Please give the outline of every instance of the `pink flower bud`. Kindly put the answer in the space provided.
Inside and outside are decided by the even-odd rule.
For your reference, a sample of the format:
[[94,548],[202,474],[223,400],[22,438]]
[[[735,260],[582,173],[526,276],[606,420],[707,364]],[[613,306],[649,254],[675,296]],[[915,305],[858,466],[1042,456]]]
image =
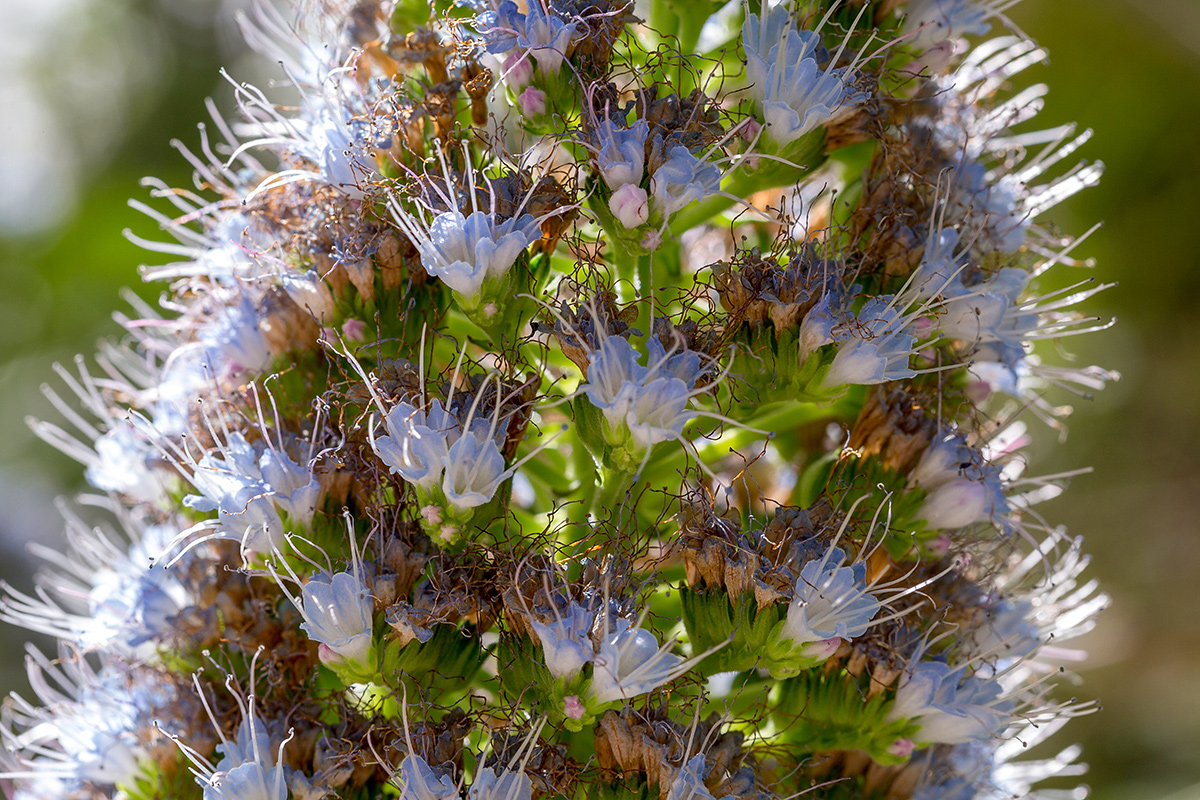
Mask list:
[[574,695],[564,697],[564,714],[567,718],[577,720],[582,719],[585,713],[585,707],[578,696]]
[[987,382],[982,380],[968,383],[965,389],[965,393],[968,398],[978,405],[984,403],[992,393],[991,385]]
[[910,738],[899,738],[887,748],[887,753],[898,758],[906,759],[910,757],[912,753],[916,748],[915,744]]
[[943,533],[936,537],[926,544],[927,549],[933,556],[940,556],[945,554],[949,549],[952,543],[951,537]]
[[532,60],[528,54],[517,49],[513,49],[501,64],[503,80],[514,92],[518,92],[531,81],[533,74]]
[[527,117],[537,117],[546,113],[546,93],[531,86],[523,91],[517,99],[523,114]]
[[364,337],[365,324],[363,321],[353,318],[349,318],[343,323],[342,332],[346,339],[353,341],[363,341]]
[[841,646],[842,639],[838,637],[833,637],[813,642],[809,642],[805,644],[802,655],[806,658],[812,658],[818,661],[824,661],[833,656]]
[[986,519],[988,495],[986,486],[982,482],[963,479],[957,479],[941,485],[929,493],[917,516],[926,520],[932,529],[945,529],[960,528]]
[[347,659],[327,644],[322,642],[318,646],[318,657],[321,663],[331,667],[335,667],[346,663]]
[[625,228],[630,229],[638,227],[646,222],[649,215],[648,196],[646,191],[634,184],[623,184],[612,195],[609,202],[609,209]]
[[441,507],[431,504],[425,506],[420,509],[420,513],[428,525],[432,526],[441,524],[443,520]]
[[913,320],[909,328],[910,331],[919,338],[924,338],[933,334],[936,328],[936,323],[931,317],[923,316]]

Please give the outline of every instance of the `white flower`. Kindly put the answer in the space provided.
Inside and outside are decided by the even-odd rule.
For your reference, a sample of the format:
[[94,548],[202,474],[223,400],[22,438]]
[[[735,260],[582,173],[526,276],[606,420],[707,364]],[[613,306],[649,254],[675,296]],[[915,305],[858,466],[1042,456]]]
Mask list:
[[714,800],[713,796],[707,789],[703,782],[706,763],[704,754],[697,754],[690,759],[680,768],[667,793],[666,800]]
[[440,198],[451,210],[435,213],[418,201],[413,203],[414,210],[410,212],[398,196],[391,196],[388,205],[393,219],[418,250],[423,268],[431,275],[439,278],[470,303],[477,299],[487,278],[498,279],[506,273],[529,244],[540,237],[538,220],[528,214],[522,214],[498,223],[495,213],[486,213],[478,208],[472,169],[467,167],[468,190],[471,206],[470,214],[464,215],[455,196],[455,185],[443,152],[439,150],[444,180],[450,194]]
[[871,621],[882,607],[882,603],[867,591],[865,565],[857,563],[850,567],[841,566],[846,556],[840,548],[834,547],[822,558],[809,560],[802,568],[784,621],[782,635],[798,645],[834,640],[851,640],[865,633],[871,626]]
[[850,334],[840,345],[824,381],[825,386],[830,387],[852,384],[874,384],[910,378],[917,372],[909,367],[909,360],[915,349],[918,337],[910,333],[910,326],[914,320],[914,315],[904,315],[892,296],[871,299],[863,306],[850,330]]
[[602,704],[622,699],[630,699],[649,692],[685,673],[697,662],[698,657],[687,661],[671,653],[673,642],[660,646],[653,633],[640,627],[634,628],[626,618],[616,618],[616,631],[605,635],[595,656],[593,677],[588,692],[593,704]]
[[986,486],[981,482],[964,479],[957,479],[936,487],[930,492],[915,516],[920,519],[924,519],[932,529],[951,529],[965,527],[974,523],[987,520],[989,516],[989,494]]
[[527,215],[498,224],[492,216],[476,210],[467,217],[457,210],[438,214],[427,227],[420,216],[410,215],[393,202],[392,207],[393,217],[419,250],[422,265],[429,274],[441,279],[454,290],[468,299],[477,297],[487,277],[499,277],[506,273],[520,254],[533,241],[537,225],[533,218]]
[[421,756],[410,753],[401,762],[398,778],[400,791],[399,800],[459,800],[460,796],[458,788],[449,775],[439,776]]
[[166,486],[166,477],[153,466],[160,459],[153,446],[128,421],[120,421],[95,441],[95,459],[87,464],[85,475],[90,484],[101,490],[119,492],[142,502],[154,502],[163,497]]
[[139,647],[172,631],[169,620],[189,605],[193,598],[176,575],[155,559],[166,549],[177,530],[174,526],[160,525],[146,528],[140,539],[132,542],[126,559],[112,559],[106,566],[96,565],[92,589],[87,596],[93,622],[92,629],[98,647],[107,639],[110,646],[122,639],[127,646]]
[[478,773],[468,791],[468,800],[529,800],[532,796],[532,780],[522,771],[503,770],[498,774],[491,767],[484,767]]
[[333,319],[334,301],[329,285],[313,270],[302,273],[289,271],[279,276],[280,284],[297,306],[311,314],[317,322],[321,323]]
[[257,374],[269,367],[274,358],[268,343],[259,326],[258,314],[253,302],[243,293],[235,304],[220,307],[212,319],[201,328],[198,338],[204,349],[204,357],[211,374],[219,380],[245,373]]
[[3,731],[5,748],[21,753],[8,758],[5,765],[20,768],[11,772],[0,772],[0,778],[45,778],[51,785],[55,780],[105,784],[126,783],[141,773],[141,764],[149,755],[143,739],[149,724],[145,717],[155,711],[148,707],[152,693],[130,676],[111,667],[95,670],[80,654],[64,646],[54,662],[29,645],[26,666],[30,685],[43,705],[33,705],[14,693],[7,703]]
[[590,634],[594,615],[574,601],[570,601],[563,615],[554,608],[555,622],[547,624],[531,618],[530,624],[542,645],[544,662],[553,677],[570,680],[576,676],[585,664],[593,660],[595,654]]
[[693,154],[685,146],[675,145],[669,149],[669,157],[653,172],[650,182],[650,194],[654,202],[654,207],[665,219],[693,202],[701,201],[719,191],[722,174],[718,167]]
[[562,21],[549,5],[544,10],[540,2],[529,3],[527,13],[521,13],[517,4],[509,0],[500,3],[496,12],[481,16],[479,25],[484,32],[487,52],[496,55],[516,49],[523,55],[533,56],[542,75],[551,76],[558,72],[576,34],[576,24]]
[[248,761],[226,772],[215,773],[204,787],[203,796],[204,800],[286,800],[288,792],[283,764],[269,767],[255,761]]
[[697,415],[687,410],[695,382],[702,372],[699,355],[686,351],[667,356],[656,336],[649,337],[647,367],[638,363],[639,355],[625,338],[607,335],[591,354],[586,383],[582,388],[589,400],[604,415],[606,440],[617,446],[630,438],[639,451],[660,442],[680,438],[684,426]]
[[919,725],[919,730],[910,738],[922,745],[936,743],[950,744],[985,740],[998,736],[1012,720],[1013,703],[1002,697],[1003,689],[998,681],[973,677],[963,678],[964,668],[952,669],[942,662],[920,662],[902,678],[892,707],[887,716],[888,720],[904,719]]
[[280,510],[289,515],[292,520],[306,526],[310,525],[316,510],[318,497],[320,493],[320,483],[312,472],[291,459],[284,451],[269,447],[260,455],[258,463],[259,472],[270,493],[270,498]]
[[239,431],[229,433],[227,442],[208,452],[192,463],[190,480],[198,493],[184,498],[184,505],[199,511],[218,511],[222,529],[241,542],[247,550],[265,552],[280,546],[284,532],[280,512],[288,514],[293,522],[306,526],[311,524],[320,492],[320,484],[308,468],[302,467],[268,439],[261,455]]
[[829,121],[863,98],[852,89],[856,64],[843,68],[821,70],[817,54],[824,52],[818,31],[796,31],[787,3],[770,8],[761,20],[758,14],[747,14],[743,29],[743,44],[747,59],[747,76],[752,85],[751,91],[761,104],[768,135],[780,146],[786,145]]
[[596,166],[607,185],[615,192],[623,186],[640,184],[645,169],[645,147],[650,128],[646,120],[640,118],[629,128],[619,126],[613,120],[605,118],[597,127],[596,140],[599,146],[595,154]]
[[426,494],[439,485],[446,500],[455,511],[461,512],[489,503],[500,483],[512,476],[515,467],[507,468],[495,439],[495,423],[490,427],[484,419],[471,420],[466,428],[434,398],[428,414],[407,403],[398,403],[387,415],[385,422],[389,434],[372,439],[375,452],[394,472]]
[[406,402],[400,402],[387,413],[384,423],[389,435],[373,438],[372,444],[376,453],[392,471],[408,482],[424,489],[429,489],[441,479],[448,456],[449,447],[460,435],[460,424],[443,407],[438,399],[433,399],[428,413]]
[[491,500],[496,490],[502,482],[512,475],[512,471],[506,468],[504,459],[492,433],[487,427],[475,425],[468,430],[449,447],[446,458],[443,491],[451,507],[460,512],[483,505]]
[[798,352],[801,365],[817,348],[835,342],[834,330],[837,320],[831,309],[832,297],[831,292],[827,291],[809,311],[805,316],[799,328],[798,343]]
[[904,10],[904,34],[917,34],[911,41],[915,47],[925,50],[935,47],[953,36],[976,35],[986,34],[991,27],[987,20],[999,13],[988,6],[998,6],[1009,3],[1005,0],[980,3],[969,0],[910,0]]
[[1010,524],[1005,520],[1010,510],[1005,494],[999,467],[987,461],[982,453],[968,445],[960,435],[950,435],[930,445],[910,475],[910,484],[925,490],[927,494],[924,502],[915,514],[916,518],[925,520],[931,529],[952,529],[990,520],[1004,527]]
[[265,725],[255,712],[253,702],[244,706],[239,696],[238,701],[244,715],[234,742],[223,738],[217,749],[221,751],[222,757],[215,768],[198,761],[195,755],[185,750],[187,757],[198,764],[197,781],[203,786],[203,800],[287,800],[286,766],[277,762],[276,754],[271,750],[269,734]]
[[308,633],[309,638],[322,644],[322,654],[327,654],[335,660],[345,660],[361,666],[368,664],[373,641],[373,604],[370,591],[356,574],[342,572],[327,578],[321,574],[311,578],[303,585],[299,606],[305,622],[300,626]]

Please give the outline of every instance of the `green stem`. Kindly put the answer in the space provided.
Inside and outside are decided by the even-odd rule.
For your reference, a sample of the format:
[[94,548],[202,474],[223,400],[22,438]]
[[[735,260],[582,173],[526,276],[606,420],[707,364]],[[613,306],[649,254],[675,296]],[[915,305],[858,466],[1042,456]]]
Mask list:
[[573,428],[574,440],[571,444],[574,479],[578,482],[578,494],[586,498],[591,487],[592,499],[575,501],[566,506],[566,515],[567,527],[564,535],[559,537],[560,543],[566,545],[573,544],[585,538],[588,530],[588,518],[595,501],[595,488],[599,481],[595,463],[592,455]]
[[602,485],[599,492],[594,496],[593,509],[598,513],[619,508],[623,501],[626,493],[633,484],[633,474],[604,466],[601,470]]
[[653,289],[655,285],[653,265],[654,255],[649,253],[637,258],[636,265],[639,298],[641,302],[638,315],[639,327],[644,335],[649,336],[653,334],[653,310],[654,306]]

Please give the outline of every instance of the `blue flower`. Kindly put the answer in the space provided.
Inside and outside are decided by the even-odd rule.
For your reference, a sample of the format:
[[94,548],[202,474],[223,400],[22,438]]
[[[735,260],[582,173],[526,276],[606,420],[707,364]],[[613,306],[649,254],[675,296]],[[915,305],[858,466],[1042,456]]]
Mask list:
[[444,409],[438,399],[433,399],[428,415],[408,402],[400,402],[384,418],[389,435],[371,438],[376,454],[397,474],[418,489],[418,495],[428,499],[439,489],[445,501],[454,512],[463,512],[490,502],[499,485],[514,474],[515,468],[508,468],[496,440],[496,427],[483,419],[468,418],[465,425]]
[[502,54],[516,48],[528,51],[536,62],[541,73],[548,76],[557,73],[576,34],[575,24],[565,22],[557,17],[549,7],[542,9],[540,0],[531,1],[528,13],[520,13],[518,6],[510,0],[504,0],[494,15],[486,14],[480,17],[480,27],[484,29],[487,52],[494,54]]
[[528,245],[539,237],[537,221],[527,214],[498,223],[494,216],[477,210],[465,216],[458,209],[440,213],[427,222],[423,210],[411,215],[394,198],[390,205],[393,218],[418,249],[422,265],[429,274],[440,279],[469,301],[479,296],[485,279],[504,275]]
[[468,791],[468,800],[532,800],[532,780],[521,770],[503,769],[498,773],[490,767],[483,767],[477,774]]
[[442,478],[450,447],[461,431],[458,421],[445,411],[439,400],[433,399],[428,413],[406,402],[397,403],[386,415],[385,424],[388,434],[372,439],[372,446],[376,453],[393,472],[415,486],[429,491]]
[[674,779],[666,796],[666,800],[713,800],[713,796],[704,784],[706,761],[704,754],[697,754],[687,761],[679,770]]
[[400,800],[460,800],[459,789],[449,775],[440,775],[420,756],[410,752],[401,763],[398,778]]
[[910,332],[909,327],[913,321],[912,316],[903,314],[893,296],[870,299],[860,311],[846,338],[840,345],[825,379],[825,386],[832,387],[850,384],[869,385],[910,378],[917,372],[909,367],[909,360],[917,343],[917,337]]
[[346,661],[356,665],[365,666],[369,664],[373,641],[373,603],[370,592],[357,574],[342,572],[329,577],[319,574],[309,579],[303,586],[299,605],[304,621],[301,626],[312,640],[320,643],[322,660],[330,663]]
[[850,86],[856,76],[854,67],[821,70],[818,59],[827,55],[818,31],[796,31],[788,6],[784,4],[769,9],[761,20],[757,14],[747,14],[743,29],[743,44],[747,59],[747,77],[752,85],[751,91],[760,102],[768,136],[782,147],[829,121],[864,97]]
[[494,437],[485,425],[473,425],[449,447],[446,458],[443,491],[451,508],[459,512],[478,507],[490,501],[499,485],[513,474],[508,469]]
[[639,119],[629,128],[620,127],[610,119],[604,119],[597,128],[596,137],[599,146],[595,156],[596,166],[609,188],[615,190],[626,184],[639,184],[643,176],[645,164],[645,147],[649,129],[648,123],[643,119]]
[[669,157],[652,174],[650,184],[650,194],[654,204],[654,210],[662,214],[664,220],[693,202],[701,201],[719,191],[722,174],[718,167],[693,154],[685,146],[675,145],[669,149]]
[[960,436],[949,436],[931,445],[925,452],[910,476],[910,483],[928,492],[925,501],[915,514],[916,518],[925,520],[931,529],[954,529],[989,520],[1006,530],[1012,529],[1007,519],[1010,509],[1006,498],[999,468],[986,460],[981,453],[973,448]]
[[982,4],[969,0],[910,0],[904,11],[904,34],[917,34],[910,40],[916,48],[925,50],[935,47],[953,36],[978,35],[986,34],[991,27],[987,20],[998,12],[985,7],[993,3]]
[[[203,785],[203,800],[286,800],[288,792],[285,765],[276,761],[266,726],[255,712],[253,702],[243,708],[244,715],[235,741],[223,740],[218,747],[223,757],[214,768],[198,762],[197,782]],[[195,762],[197,756],[185,750],[185,754]]]
[[[832,640],[851,640],[865,633],[871,626],[871,622],[883,605],[867,590],[865,565],[860,562],[850,567],[842,566],[846,556],[840,548],[834,547],[823,558],[810,560],[802,567],[783,625],[782,636],[794,642],[797,646]],[[831,643],[827,649],[836,650],[836,645]]]
[[964,676],[965,668],[953,669],[943,662],[919,662],[902,678],[892,707],[888,715],[889,720],[905,719],[920,726],[911,739],[922,745],[937,743],[952,744],[985,740],[998,736],[1011,722],[1014,704],[1003,697],[1003,689],[998,681]]
[[590,634],[593,623],[593,614],[574,601],[570,601],[565,612],[561,614],[554,608],[555,621],[547,624],[532,618],[528,621],[542,645],[544,662],[553,677],[570,680],[576,676],[585,664],[593,660],[595,653]]
[[589,400],[604,415],[606,440],[615,446],[631,441],[635,450],[639,452],[657,443],[681,437],[683,427],[697,415],[687,409],[697,379],[702,371],[698,354],[687,350],[668,356],[655,335],[649,338],[647,367],[638,363],[639,355],[625,338],[606,336],[592,353],[588,369],[588,381],[582,388]]
[[623,699],[630,699],[652,691],[686,672],[695,663],[670,653],[673,643],[661,646],[653,633],[640,627],[633,627],[627,619],[617,618],[614,632],[606,634],[594,659],[594,671],[588,694],[592,704],[603,704]]

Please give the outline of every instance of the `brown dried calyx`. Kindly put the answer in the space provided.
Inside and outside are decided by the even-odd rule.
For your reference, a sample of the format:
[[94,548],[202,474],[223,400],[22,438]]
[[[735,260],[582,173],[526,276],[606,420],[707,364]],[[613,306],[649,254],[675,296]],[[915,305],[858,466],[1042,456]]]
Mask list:
[[862,253],[862,261],[886,277],[907,276],[921,262],[928,236],[928,227],[938,190],[936,182],[925,176],[937,176],[956,167],[957,161],[942,153],[931,131],[920,125],[900,125],[901,134],[884,136],[865,176],[862,199],[850,219],[848,229],[853,247]]
[[578,579],[567,582],[561,568],[555,565],[548,556],[538,555],[524,558],[500,580],[505,587],[501,597],[505,622],[509,631],[537,642],[538,638],[530,623],[553,624],[569,615],[569,603],[575,603],[593,613],[593,639],[598,641],[604,613],[622,615],[631,611],[637,592],[636,573],[629,567],[629,559],[610,555],[589,559]]
[[[504,434],[503,440],[498,442],[502,454],[506,460],[511,460],[524,437],[534,408],[539,382],[538,377],[532,374],[510,380],[493,380],[482,374],[476,373],[468,376],[466,387],[455,388],[453,401],[449,411],[465,426],[473,407],[475,419],[491,419],[497,412],[500,420],[498,430]],[[449,396],[451,388],[448,382],[441,387],[445,396]]]
[[880,800],[906,800],[911,797],[929,769],[925,759],[913,759],[910,763],[894,766],[884,766],[877,763],[864,751],[832,751],[811,756],[803,763],[804,774],[816,785],[832,779],[850,780],[862,778],[861,793],[853,796],[876,798]]
[[544,624],[551,624],[566,615],[569,603],[578,599],[570,586],[563,583],[562,578],[544,555],[521,561],[518,571],[506,577],[506,584],[501,596],[506,626],[511,633],[525,636],[537,643],[538,637],[530,624],[531,620]]
[[633,2],[629,0],[554,0],[551,4],[552,11],[561,19],[570,21],[575,25],[576,35],[572,41],[571,61],[582,78],[587,79],[599,77],[606,73],[614,52],[614,46],[628,22],[633,20]]
[[[371,739],[376,742],[383,740],[384,745],[375,744],[376,753],[388,764],[398,765],[410,754],[420,757],[437,772],[442,775],[462,775],[463,765],[464,741],[476,725],[461,709],[453,708],[438,722],[408,719],[408,730],[382,725],[376,719],[370,732]],[[370,760],[375,760],[369,749],[362,748]],[[415,708],[419,705],[410,697],[409,708]]]
[[833,153],[846,147],[870,140],[882,139],[891,120],[891,105],[887,99],[880,96],[878,86],[878,78],[870,74],[862,74],[857,82],[857,89],[865,93],[866,99],[856,104],[852,113],[838,116],[826,126],[825,149],[827,153]]
[[565,355],[578,366],[586,379],[590,362],[590,355],[599,345],[600,340],[605,337],[625,335],[630,329],[630,324],[637,320],[638,310],[636,305],[631,304],[622,308],[618,306],[616,294],[610,291],[602,290],[588,296],[581,296],[573,305],[563,302],[554,318],[553,333]]
[[642,777],[649,786],[657,786],[660,798],[666,798],[677,775],[690,758],[703,751],[705,766],[701,776],[713,797],[765,800],[774,796],[760,789],[752,769],[745,762],[742,733],[730,730],[716,734],[722,720],[716,713],[688,728],[669,720],[666,707],[651,707],[642,711],[627,706],[618,712],[610,710],[603,715],[595,729],[595,748],[598,764],[605,779]]
[[857,678],[868,674],[869,681],[865,697],[869,699],[880,694],[890,687],[894,687],[920,640],[920,633],[901,622],[874,627],[853,641],[843,641],[841,647],[823,666],[827,673],[842,670]]
[[752,592],[760,610],[780,601],[789,602],[793,593],[799,566],[824,552],[824,526],[815,525],[807,511],[788,507],[780,508],[762,532],[743,533],[737,524],[715,514],[707,499],[695,492],[679,516],[682,557],[689,586],[696,588],[718,588],[724,590],[734,602],[745,593]]
[[914,467],[932,440],[937,428],[936,420],[928,415],[920,400],[911,396],[901,388],[884,386],[877,388],[869,394],[867,401],[850,431],[847,448],[860,458],[877,456],[884,468],[904,472]]
[[501,221],[521,215],[528,214],[541,221],[540,228],[545,241],[544,246],[548,252],[567,231],[578,216],[578,208],[575,202],[575,193],[569,181],[560,180],[554,175],[546,174],[534,180],[530,174],[522,170],[512,172],[490,181],[487,185],[476,187],[480,208],[490,208],[494,204],[496,219]]
[[426,69],[431,83],[436,84],[450,80],[447,64],[454,55],[455,47],[453,42],[444,39],[440,33],[428,27],[422,27],[403,35],[393,35],[385,42],[384,47],[388,55],[400,65],[421,65]]
[[524,774],[532,781],[532,798],[549,797],[574,797],[577,779],[581,768],[579,764],[568,756],[566,746],[561,744],[551,744],[541,740],[529,746],[526,735],[510,734],[493,739],[491,753],[482,766],[490,767],[499,774],[504,770],[513,770],[524,762]]
[[[724,345],[721,329],[716,325],[691,319],[685,319],[677,323],[668,317],[655,316],[653,324],[654,333],[666,354],[673,354],[685,350],[700,354],[702,371],[697,380],[697,385],[703,385],[711,380],[716,369],[712,361],[720,355]],[[715,369],[707,369],[710,365]]]
[[[374,379],[374,391],[387,402],[396,403],[408,398],[421,397],[423,385],[418,367],[405,359],[392,359],[386,358],[381,360],[372,372]],[[375,400],[366,385],[359,381],[354,381],[346,395],[348,401],[365,408],[370,407]]]
[[417,585],[411,606],[413,619],[417,619],[422,626],[428,627],[434,624],[457,624],[464,621],[474,624],[481,632],[492,627],[501,608],[498,575],[489,557],[480,551],[467,551],[450,558],[441,553],[430,561],[429,579]]
[[683,146],[691,150],[706,149],[722,139],[726,132],[718,106],[701,89],[695,89],[684,99],[673,93],[659,98],[657,85],[652,85],[639,93],[634,103],[635,118],[646,120],[649,125],[646,166],[651,174],[669,158],[671,147]]
[[730,324],[736,327],[744,321],[757,328],[769,320],[777,331],[794,330],[827,291],[831,282],[839,280],[844,270],[841,264],[826,258],[818,252],[819,245],[809,242],[782,264],[772,253],[764,256],[758,248],[738,251],[730,261],[712,265],[714,284],[723,309],[730,315]]
[[299,306],[281,287],[275,286],[267,290],[258,304],[259,329],[266,340],[273,355],[315,347],[321,332],[321,327],[313,317],[312,312]]

